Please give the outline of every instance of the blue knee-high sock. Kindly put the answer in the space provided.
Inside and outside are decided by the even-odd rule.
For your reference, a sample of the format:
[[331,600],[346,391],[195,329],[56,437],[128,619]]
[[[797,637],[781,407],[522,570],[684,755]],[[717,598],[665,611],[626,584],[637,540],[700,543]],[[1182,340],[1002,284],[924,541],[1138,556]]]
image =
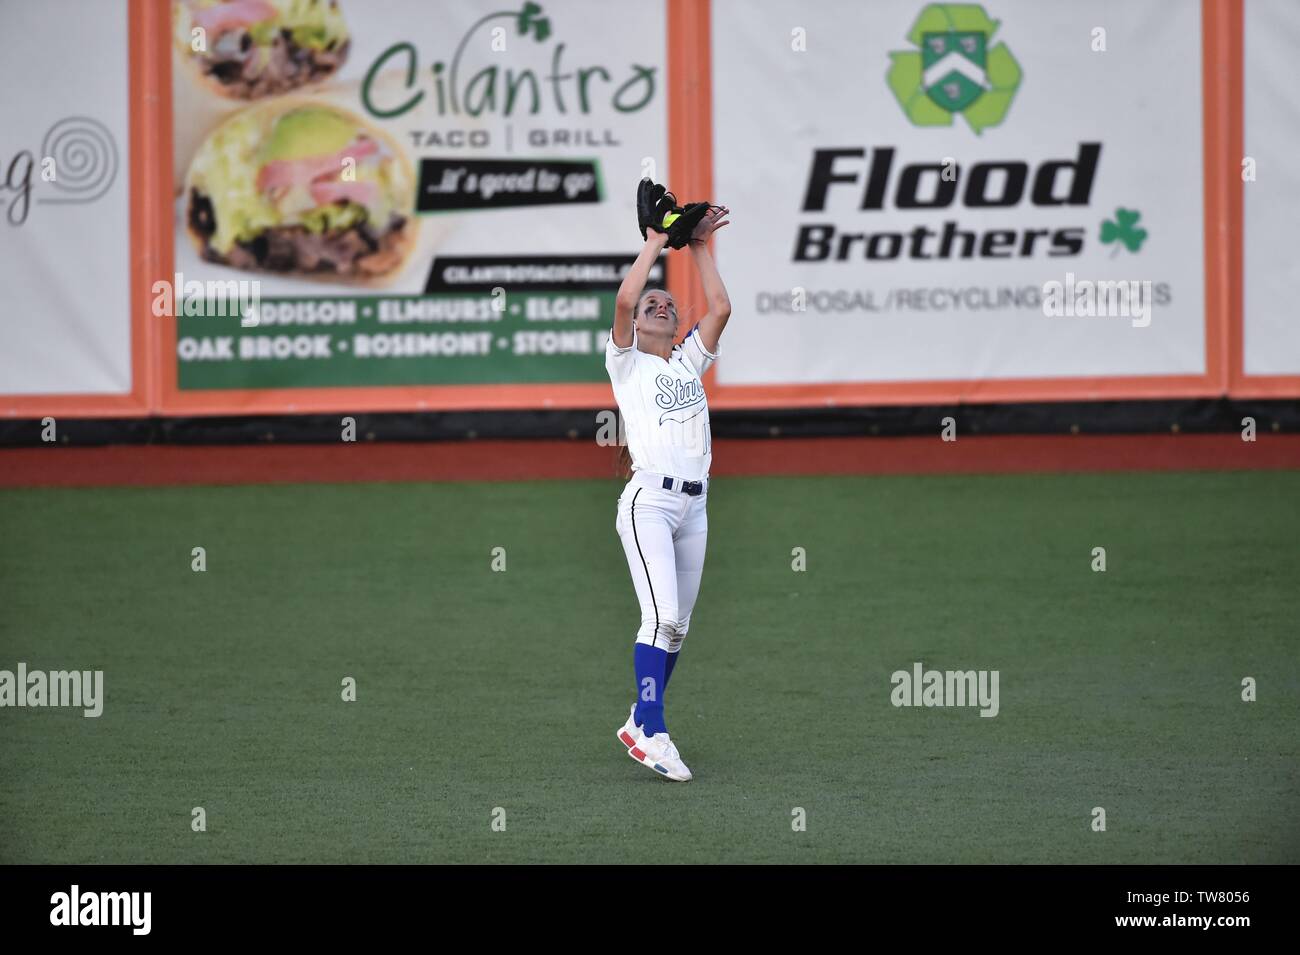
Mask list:
[[663,691],[666,681],[665,676],[669,654],[664,649],[637,642],[634,651],[634,659],[637,688],[635,722],[642,726],[646,734],[651,735],[666,731],[664,720]]
[[667,653],[664,680],[664,689],[665,693],[675,667],[680,656],[681,651],[680,649],[675,653]]

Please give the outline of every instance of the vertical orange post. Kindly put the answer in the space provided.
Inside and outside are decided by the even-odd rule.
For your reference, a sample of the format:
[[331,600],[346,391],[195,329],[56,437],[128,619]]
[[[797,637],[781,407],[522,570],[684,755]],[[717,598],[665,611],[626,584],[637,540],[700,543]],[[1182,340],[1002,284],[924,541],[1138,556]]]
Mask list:
[[161,413],[161,381],[172,351],[162,348],[161,322],[169,320],[152,315],[152,285],[158,278],[170,278],[170,173],[171,87],[167,64],[170,47],[170,8],[166,0],[129,0],[130,171],[130,201],[132,366],[136,387],[149,414]]
[[1243,359],[1244,324],[1243,301],[1243,225],[1244,185],[1241,176],[1241,163],[1244,153],[1244,15],[1242,0],[1210,0],[1212,11],[1204,15],[1207,48],[1213,46],[1211,59],[1216,73],[1213,93],[1208,81],[1206,87],[1206,116],[1214,115],[1214,136],[1223,165],[1213,169],[1207,161],[1206,175],[1207,193],[1213,184],[1221,190],[1219,212],[1221,216],[1217,267],[1221,274],[1220,301],[1223,315],[1221,365],[1225,392],[1235,393],[1244,374]]
[[[668,144],[669,187],[682,202],[713,200],[712,149],[713,140],[711,62],[711,5],[709,0],[667,0]],[[669,286],[683,320],[683,336],[704,313],[703,290],[685,252],[670,253]]]
[[1243,16],[1241,0],[1202,0],[1203,169],[1205,250],[1206,372],[1218,395],[1229,394],[1240,378],[1242,362],[1241,256],[1242,242],[1242,184],[1239,165],[1242,154],[1242,50]]

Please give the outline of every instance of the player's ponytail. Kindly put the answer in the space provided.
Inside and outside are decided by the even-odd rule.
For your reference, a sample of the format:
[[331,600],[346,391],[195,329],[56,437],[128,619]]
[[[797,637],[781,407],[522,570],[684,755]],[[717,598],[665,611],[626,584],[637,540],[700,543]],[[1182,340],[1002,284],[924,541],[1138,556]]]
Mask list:
[[630,451],[626,445],[620,445],[618,453],[615,460],[614,469],[615,476],[622,479],[630,479],[632,461]]

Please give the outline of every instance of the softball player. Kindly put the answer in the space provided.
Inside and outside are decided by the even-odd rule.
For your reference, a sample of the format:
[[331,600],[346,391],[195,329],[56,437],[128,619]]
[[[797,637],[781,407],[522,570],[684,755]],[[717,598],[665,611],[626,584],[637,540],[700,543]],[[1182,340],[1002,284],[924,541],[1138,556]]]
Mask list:
[[[646,242],[618,292],[613,330],[606,346],[606,364],[626,434],[632,474],[618,501],[616,528],[625,551],[642,616],[633,651],[637,692],[628,720],[616,733],[631,757],[669,780],[688,781],[693,777],[670,738],[664,719],[664,694],[686,635],[700,584],[707,538],[706,508],[711,450],[707,403],[700,377],[717,357],[719,339],[730,314],[729,297],[706,245],[709,235],[728,224],[726,207],[705,206],[666,232],[646,231]],[[649,273],[665,246],[689,247],[705,291],[709,310],[679,346],[674,344],[679,320],[673,298],[664,290],[643,291]],[[678,208],[651,221],[671,223],[684,211]]]

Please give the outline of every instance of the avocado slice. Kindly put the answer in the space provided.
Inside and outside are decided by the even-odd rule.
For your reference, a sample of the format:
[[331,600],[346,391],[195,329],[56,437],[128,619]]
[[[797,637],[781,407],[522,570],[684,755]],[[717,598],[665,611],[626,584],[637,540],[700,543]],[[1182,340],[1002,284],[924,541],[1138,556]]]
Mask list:
[[356,128],[350,120],[328,109],[317,107],[303,107],[284,114],[276,123],[262,151],[263,162],[282,160],[290,161],[335,153],[349,145],[356,136]]

